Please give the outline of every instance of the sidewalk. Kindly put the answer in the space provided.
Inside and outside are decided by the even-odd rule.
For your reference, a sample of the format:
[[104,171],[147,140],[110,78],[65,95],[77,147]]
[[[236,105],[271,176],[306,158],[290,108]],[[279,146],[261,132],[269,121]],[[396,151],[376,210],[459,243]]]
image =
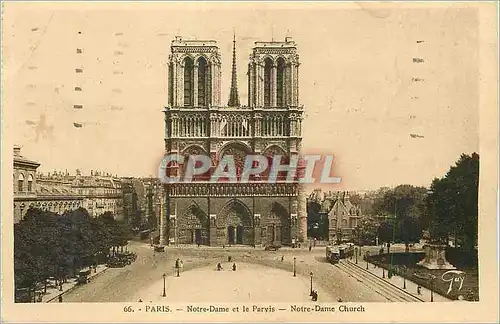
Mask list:
[[[380,267],[375,267],[375,265],[371,263],[368,263],[368,271],[376,275],[380,278],[383,278],[383,271],[385,275],[385,281],[395,286],[405,290],[409,293],[429,303],[431,299],[431,291],[423,286],[421,288],[421,295],[417,295],[417,290],[418,284],[415,283],[407,279],[406,280],[402,277],[394,275],[389,280],[387,270]],[[453,300],[447,298],[435,292],[433,294],[433,302],[449,302]],[[362,257],[358,256],[358,262],[357,266],[366,271],[366,261],[362,259]],[[355,265],[355,257],[351,260],[347,259],[341,260],[341,262],[349,262]],[[406,289],[403,289],[404,285],[406,285]]]
[[[72,278],[62,285],[62,290],[59,290],[59,287],[55,287],[54,281],[50,283],[47,289],[47,293],[42,296],[42,300],[41,302],[45,303],[54,302],[58,302],[58,298],[59,296],[71,291],[76,288],[77,285],[76,278]],[[95,273],[93,268],[89,277],[89,281],[96,277],[108,269],[105,265],[98,265]],[[89,269],[87,268],[81,270],[84,271]],[[63,300],[64,302],[64,297]]]

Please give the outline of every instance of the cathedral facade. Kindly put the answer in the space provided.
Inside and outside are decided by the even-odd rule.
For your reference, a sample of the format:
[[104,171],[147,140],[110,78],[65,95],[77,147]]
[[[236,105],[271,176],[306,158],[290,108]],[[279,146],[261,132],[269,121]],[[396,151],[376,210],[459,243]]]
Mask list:
[[[217,41],[187,40],[177,37],[172,41],[168,67],[168,104],[165,108],[165,153],[177,153],[185,156],[202,154],[210,157],[214,169],[222,157],[229,154],[234,157],[238,177],[241,173],[245,157],[249,154],[258,154],[269,156],[282,155],[286,159],[301,152],[301,126],[303,107],[299,105],[299,86],[298,82],[299,58],[295,42],[289,36],[282,42],[255,42],[248,64],[248,106],[241,106],[238,94],[236,67],[236,41],[233,41],[232,79],[228,105],[221,105],[221,61]],[[192,181],[163,184],[162,224],[160,228],[160,244],[200,244],[214,246],[237,244],[250,245],[259,244],[290,245],[292,240],[305,241],[307,236],[306,201],[303,185],[282,181],[267,183],[268,170],[260,178],[248,183],[211,183],[207,177],[200,176]],[[170,174],[182,175],[185,171],[185,164],[169,166]]]

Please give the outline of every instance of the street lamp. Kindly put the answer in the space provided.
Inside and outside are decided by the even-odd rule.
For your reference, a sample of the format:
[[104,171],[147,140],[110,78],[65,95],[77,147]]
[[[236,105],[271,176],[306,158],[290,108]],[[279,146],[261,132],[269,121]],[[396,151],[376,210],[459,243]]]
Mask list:
[[313,272],[310,272],[310,290],[312,296],[313,288]]
[[296,277],[296,257],[294,257],[293,266],[293,276]]
[[435,277],[434,275],[430,275],[431,291],[431,295],[430,302],[433,302],[434,300],[433,294],[434,286],[434,281]]
[[403,272],[404,270],[403,277],[403,289],[406,289],[406,277],[405,279],[406,271],[406,266],[403,266]]
[[166,275],[165,273],[162,275],[163,279],[163,292],[162,297],[166,297],[166,285],[165,278],[166,280]]

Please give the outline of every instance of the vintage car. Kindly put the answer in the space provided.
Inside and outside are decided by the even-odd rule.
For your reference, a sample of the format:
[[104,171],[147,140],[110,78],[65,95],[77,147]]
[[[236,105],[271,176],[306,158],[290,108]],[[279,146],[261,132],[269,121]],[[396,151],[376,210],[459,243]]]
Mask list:
[[165,250],[165,246],[155,245],[154,247],[154,251],[157,252],[164,252]]
[[81,271],[77,273],[77,277],[76,280],[78,284],[85,284],[89,282],[89,277],[91,272],[90,268],[89,270]]
[[274,244],[269,244],[265,246],[265,251],[276,251],[280,249],[281,247],[281,246]]

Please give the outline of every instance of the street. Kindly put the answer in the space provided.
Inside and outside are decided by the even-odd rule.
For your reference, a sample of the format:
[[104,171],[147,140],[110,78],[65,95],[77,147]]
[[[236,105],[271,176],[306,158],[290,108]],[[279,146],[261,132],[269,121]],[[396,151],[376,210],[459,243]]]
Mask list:
[[[293,249],[287,248],[274,252],[265,251],[261,249],[241,246],[225,248],[217,248],[189,246],[169,247],[165,253],[153,252],[149,245],[135,242],[131,242],[128,249],[138,254],[137,261],[123,268],[111,268],[88,284],[79,287],[64,295],[63,302],[136,302],[140,299],[146,302],[163,299],[175,302],[186,301],[210,301],[215,302],[234,301],[300,302],[309,301],[310,280],[312,271],[313,289],[318,290],[318,301],[334,302],[340,299],[345,302],[386,302],[390,299],[360,282],[357,278],[326,262],[324,247],[316,247],[310,252],[305,249]],[[184,262],[178,278],[174,265],[177,258]],[[167,293],[167,297],[161,297],[164,272]],[[216,271],[217,262],[222,262],[223,268],[221,272]],[[236,273],[230,270],[233,262],[238,266]],[[294,256],[296,260],[296,278],[293,275]],[[232,257],[232,263],[227,262],[228,256]]]

